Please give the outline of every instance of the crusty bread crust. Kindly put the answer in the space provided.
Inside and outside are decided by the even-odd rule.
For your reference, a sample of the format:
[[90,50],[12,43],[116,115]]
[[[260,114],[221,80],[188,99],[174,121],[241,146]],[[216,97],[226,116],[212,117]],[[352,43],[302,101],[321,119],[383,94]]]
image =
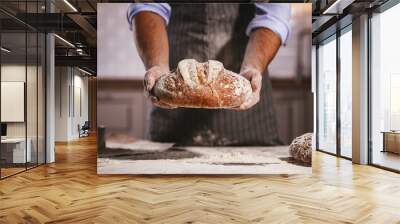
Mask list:
[[161,103],[176,107],[198,108],[219,109],[225,108],[225,109],[238,107],[250,98],[252,93],[250,82],[243,77],[231,71],[224,69],[223,64],[217,61],[210,60],[204,63],[200,63],[193,59],[185,59],[180,62],[176,71],[161,77],[157,81],[153,90],[153,94],[158,98]]

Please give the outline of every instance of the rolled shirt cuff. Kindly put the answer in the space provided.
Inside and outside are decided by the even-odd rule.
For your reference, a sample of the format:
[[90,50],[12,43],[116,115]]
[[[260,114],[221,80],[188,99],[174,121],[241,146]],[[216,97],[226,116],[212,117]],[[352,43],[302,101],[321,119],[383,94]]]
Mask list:
[[157,14],[162,17],[167,25],[168,25],[171,13],[171,8],[169,4],[167,3],[131,3],[129,7],[127,13],[127,19],[131,30],[134,17],[139,13],[145,11],[152,12]]
[[289,38],[290,34],[290,8],[287,9],[287,10],[279,12],[268,12],[261,15],[256,15],[246,28],[246,35],[250,35],[251,31],[257,28],[267,28],[271,30],[280,36],[282,44],[282,46],[286,44]]

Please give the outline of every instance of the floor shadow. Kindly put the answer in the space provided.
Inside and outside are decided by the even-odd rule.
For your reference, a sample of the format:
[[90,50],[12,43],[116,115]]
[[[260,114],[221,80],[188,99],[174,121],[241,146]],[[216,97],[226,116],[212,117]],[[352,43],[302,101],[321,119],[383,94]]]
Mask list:
[[111,149],[107,148],[105,152],[98,155],[99,158],[109,158],[123,160],[162,160],[173,159],[173,160],[193,158],[200,157],[202,154],[195,153],[182,148],[173,147],[169,149],[164,151],[151,151],[151,152],[144,150],[134,150],[118,148],[113,148]]
[[221,163],[215,162],[210,164],[214,165],[218,165],[231,166],[261,166],[275,164],[281,164],[279,163],[243,163],[239,162],[227,163]]
[[307,163],[300,161],[296,160],[292,157],[280,157],[279,159],[283,161],[286,161],[288,163],[301,166],[308,167],[312,167],[312,164],[311,163]]

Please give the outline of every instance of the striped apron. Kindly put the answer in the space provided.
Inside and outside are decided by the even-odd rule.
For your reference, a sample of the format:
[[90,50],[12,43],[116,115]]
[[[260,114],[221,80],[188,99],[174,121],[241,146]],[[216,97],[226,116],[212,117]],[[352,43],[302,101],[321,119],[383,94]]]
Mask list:
[[[232,145],[275,145],[279,143],[276,121],[271,94],[271,84],[268,76],[264,74],[263,79],[260,102],[253,107],[244,111],[178,108],[171,110],[153,107],[150,113],[150,123],[148,133],[151,140],[163,142],[175,142],[179,145],[204,145],[209,146]],[[210,3],[208,4],[171,4],[172,12],[169,25],[167,29],[168,33],[170,52],[170,69],[176,68],[179,61],[188,58],[192,58],[202,62],[212,59],[221,61],[227,69],[238,73],[244,54],[248,38],[245,34],[245,30],[250,21],[254,16],[254,4],[226,4]]]

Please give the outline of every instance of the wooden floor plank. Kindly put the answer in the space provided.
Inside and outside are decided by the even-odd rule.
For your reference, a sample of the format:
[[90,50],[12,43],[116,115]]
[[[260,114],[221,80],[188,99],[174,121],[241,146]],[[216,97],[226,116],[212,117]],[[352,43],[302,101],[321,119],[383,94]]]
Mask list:
[[56,163],[42,166],[0,181],[0,223],[400,223],[400,175],[369,166],[355,165],[348,161],[318,152],[313,154],[313,175],[294,175],[252,176],[248,175],[208,176],[154,176],[96,175],[96,138],[90,137],[65,144],[56,144]]

